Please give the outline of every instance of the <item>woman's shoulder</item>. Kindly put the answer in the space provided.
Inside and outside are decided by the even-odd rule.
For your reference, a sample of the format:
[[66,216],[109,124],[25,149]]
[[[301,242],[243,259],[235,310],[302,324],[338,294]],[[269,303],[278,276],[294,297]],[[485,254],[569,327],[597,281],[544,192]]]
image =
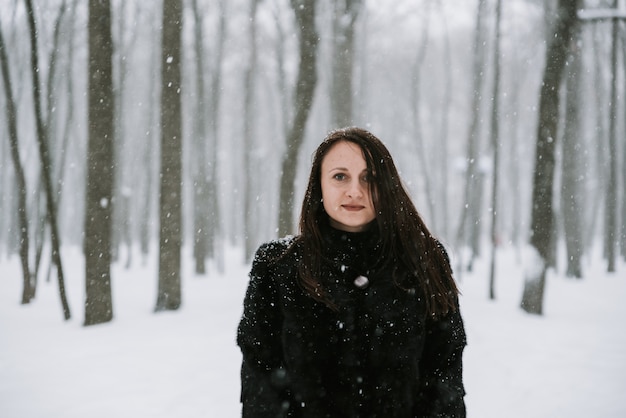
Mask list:
[[288,235],[284,237],[271,240],[264,243],[259,246],[254,257],[253,264],[273,264],[279,260],[283,259],[286,255],[294,250],[298,240],[298,236],[292,235]]

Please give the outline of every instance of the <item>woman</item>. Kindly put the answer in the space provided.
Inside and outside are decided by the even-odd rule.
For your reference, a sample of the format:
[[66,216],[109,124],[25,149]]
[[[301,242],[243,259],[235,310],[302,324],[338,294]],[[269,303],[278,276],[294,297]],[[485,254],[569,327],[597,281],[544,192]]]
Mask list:
[[316,151],[300,216],[299,235],[276,240],[261,246],[254,259],[237,339],[243,355],[241,400],[245,417],[465,417],[462,376],[462,354],[465,344],[465,334],[458,303],[458,292],[445,250],[429,232],[402,185],[391,155],[379,139],[358,127],[332,131]]

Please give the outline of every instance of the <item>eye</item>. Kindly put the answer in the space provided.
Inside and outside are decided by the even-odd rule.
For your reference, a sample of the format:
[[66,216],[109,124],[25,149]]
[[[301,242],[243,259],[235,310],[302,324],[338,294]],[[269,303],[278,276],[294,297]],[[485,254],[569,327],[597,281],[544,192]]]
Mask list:
[[333,179],[334,179],[338,181],[342,181],[346,179],[346,175],[343,173],[337,173],[333,175]]
[[374,182],[375,178],[375,176],[371,173],[364,173],[361,178],[361,181],[366,183],[370,183]]

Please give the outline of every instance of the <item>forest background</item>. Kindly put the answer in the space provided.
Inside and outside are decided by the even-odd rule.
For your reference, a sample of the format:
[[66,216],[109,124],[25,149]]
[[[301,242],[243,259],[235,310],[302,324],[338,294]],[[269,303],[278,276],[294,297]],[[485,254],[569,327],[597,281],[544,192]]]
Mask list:
[[[330,129],[348,125],[364,126],[383,140],[393,153],[407,187],[430,228],[448,247],[463,294],[461,302],[470,340],[464,363],[471,416],[623,416],[623,303],[626,253],[625,32],[626,5],[620,0],[471,0],[465,1],[411,0],[155,0],[0,0],[0,24],[0,411],[7,416],[172,416],[237,416],[238,354],[232,338],[241,310],[247,266],[258,243],[294,232],[312,152]],[[174,311],[175,315],[153,315],[152,311]]]
[[607,272],[616,272],[618,257],[626,258],[626,147],[624,143],[624,6],[618,1],[531,0],[447,2],[434,0],[381,2],[358,0],[329,1],[295,0],[165,0],[161,2],[51,0],[3,0],[0,21],[3,92],[0,96],[0,257],[21,256],[24,305],[34,301],[38,281],[57,275],[65,319],[71,316],[64,289],[61,248],[82,247],[85,258],[85,326],[113,319],[110,264],[117,262],[129,267],[154,254],[159,259],[156,312],[181,307],[181,257],[193,254],[196,274],[205,274],[208,261],[223,271],[225,246],[240,246],[246,264],[260,242],[296,231],[296,219],[312,152],[330,129],[348,125],[364,126],[385,141],[395,156],[405,182],[431,229],[455,255],[457,277],[472,269],[474,260],[487,250],[491,255],[489,298],[495,298],[495,249],[502,245],[533,249],[534,261],[524,266],[526,281],[520,307],[541,315],[546,273],[551,267],[570,277],[583,278],[582,264],[596,242],[601,244]]

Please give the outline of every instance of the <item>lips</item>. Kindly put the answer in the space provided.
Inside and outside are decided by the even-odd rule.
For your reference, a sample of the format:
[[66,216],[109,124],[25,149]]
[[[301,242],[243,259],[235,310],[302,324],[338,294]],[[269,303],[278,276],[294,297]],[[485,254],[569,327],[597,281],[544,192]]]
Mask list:
[[342,205],[343,208],[348,211],[358,211],[364,209],[365,207],[361,205]]

